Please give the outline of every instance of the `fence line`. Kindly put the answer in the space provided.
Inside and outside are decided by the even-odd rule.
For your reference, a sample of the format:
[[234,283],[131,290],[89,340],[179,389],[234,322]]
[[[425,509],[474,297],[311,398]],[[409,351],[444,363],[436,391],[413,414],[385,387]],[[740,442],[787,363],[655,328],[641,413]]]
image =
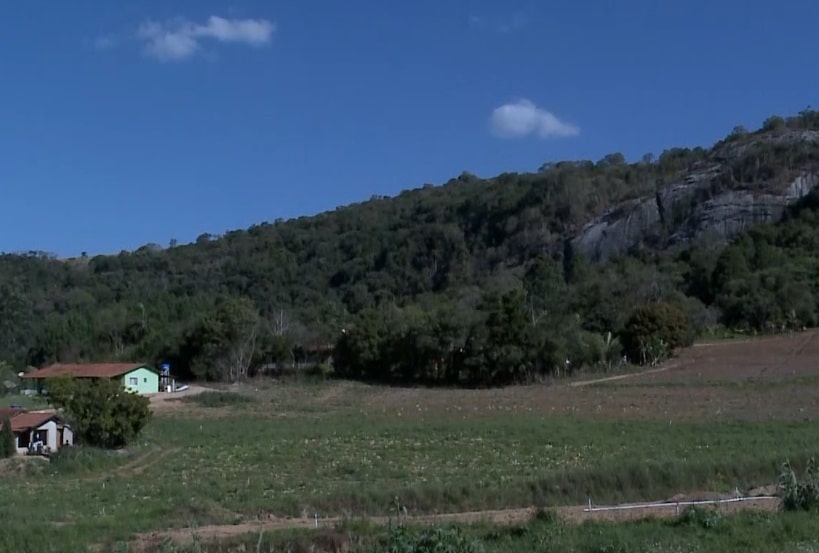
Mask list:
[[647,508],[652,508],[675,507],[678,511],[680,506],[688,506],[714,504],[733,503],[751,501],[757,501],[780,500],[779,496],[757,496],[755,497],[738,497],[722,499],[708,500],[670,501],[649,502],[643,503],[622,504],[618,505],[593,507],[590,498],[588,506],[582,510],[584,512],[613,511]]

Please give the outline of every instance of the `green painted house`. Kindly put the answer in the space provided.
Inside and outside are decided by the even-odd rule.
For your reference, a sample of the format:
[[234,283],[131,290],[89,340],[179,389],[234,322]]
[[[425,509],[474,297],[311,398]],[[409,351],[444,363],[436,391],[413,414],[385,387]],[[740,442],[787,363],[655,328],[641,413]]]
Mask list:
[[146,365],[141,365],[123,374],[121,378],[123,386],[127,390],[141,394],[155,393],[159,391],[159,375],[157,371],[151,367]]
[[99,363],[97,364],[57,364],[42,368],[36,371],[24,374],[21,378],[34,382],[38,391],[42,391],[44,383],[48,378],[67,375],[76,378],[103,378],[114,379],[121,383],[124,389],[139,394],[155,393],[159,391],[159,372],[150,365],[142,363]]

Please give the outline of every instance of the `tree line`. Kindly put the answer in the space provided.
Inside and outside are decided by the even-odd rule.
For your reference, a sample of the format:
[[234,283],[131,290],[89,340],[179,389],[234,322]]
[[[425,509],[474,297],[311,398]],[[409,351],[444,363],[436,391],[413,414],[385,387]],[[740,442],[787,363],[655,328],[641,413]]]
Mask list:
[[[815,194],[789,210],[781,224],[759,226],[726,245],[701,243],[673,249],[645,246],[606,262],[591,263],[571,248],[571,239],[587,221],[626,200],[653,194],[658,186],[677,181],[706,162],[723,167],[713,185],[693,200],[692,207],[724,189],[763,189],[780,187],[819,160],[819,144],[807,134],[819,130],[818,112],[806,111],[794,118],[770,118],[756,133],[738,129],[712,148],[676,148],[631,164],[615,152],[598,161],[548,163],[532,174],[507,173],[487,180],[465,173],[443,185],[405,191],[393,198],[381,197],[314,216],[262,224],[216,237],[204,234],[191,244],[148,245],[133,252],[62,260],[40,252],[0,255],[0,358],[16,370],[57,362],[112,360],[169,361],[178,376],[225,381],[284,367],[303,367],[332,358],[333,366],[320,368],[348,377],[471,385],[492,385],[563,375],[587,366],[606,370],[626,357],[630,362],[651,363],[706,329],[719,325],[743,331],[770,331],[814,325],[817,321],[817,265],[812,253],[819,240]],[[669,224],[679,224],[686,214],[678,214]]]

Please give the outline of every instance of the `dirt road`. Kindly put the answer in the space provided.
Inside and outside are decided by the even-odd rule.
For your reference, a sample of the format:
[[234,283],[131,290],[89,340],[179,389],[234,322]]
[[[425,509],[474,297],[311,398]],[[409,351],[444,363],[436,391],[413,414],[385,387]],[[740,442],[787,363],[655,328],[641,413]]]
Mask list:
[[153,411],[165,411],[177,409],[184,409],[185,405],[179,400],[184,397],[199,394],[210,389],[199,385],[193,384],[183,391],[171,392],[160,392],[149,395],[150,406]]
[[638,372],[621,374],[613,376],[594,379],[590,380],[576,381],[568,384],[569,387],[579,387],[614,381],[644,376],[664,372],[681,365],[678,363],[673,363],[657,368]]
[[[133,551],[143,551],[156,548],[169,541],[181,545],[189,544],[196,540],[203,542],[224,540],[250,534],[291,529],[323,529],[332,528],[344,522],[342,517],[318,518],[282,518],[272,516],[255,521],[223,525],[209,525],[196,528],[185,528],[159,532],[151,532],[137,535],[132,543]],[[674,496],[673,501],[623,506],[618,509],[589,510],[587,505],[557,507],[551,510],[562,520],[571,523],[579,523],[589,520],[622,522],[653,517],[676,517],[685,510],[687,501],[716,500],[715,494]],[[499,525],[523,524],[531,520],[538,510],[533,507],[525,508],[410,516],[401,517],[407,524],[475,523],[484,522]],[[724,514],[747,510],[774,511],[780,509],[780,499],[768,496],[746,498],[742,501],[721,503],[712,506]],[[377,517],[367,517],[362,519],[376,525],[387,525],[389,517]]]

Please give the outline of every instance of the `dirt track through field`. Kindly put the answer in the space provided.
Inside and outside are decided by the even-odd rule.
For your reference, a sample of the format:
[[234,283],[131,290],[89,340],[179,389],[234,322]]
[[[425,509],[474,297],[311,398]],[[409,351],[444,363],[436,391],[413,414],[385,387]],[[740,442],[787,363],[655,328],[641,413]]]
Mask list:
[[125,477],[135,476],[144,474],[150,469],[170,457],[179,452],[181,448],[176,448],[164,449],[159,448],[149,452],[144,456],[142,456],[137,460],[114,471],[118,476]]
[[603,383],[654,374],[664,372],[679,366],[678,362],[677,364],[670,364],[662,367],[639,372],[618,375],[596,379],[572,382],[567,385],[570,387],[579,387]]
[[[195,541],[206,542],[220,541],[247,535],[295,529],[331,529],[345,522],[343,517],[315,518],[304,517],[294,518],[281,518],[272,516],[261,520],[236,524],[216,525],[176,529],[162,532],[150,532],[137,535],[132,543],[134,552],[154,549],[169,542],[181,545],[191,544]],[[667,502],[661,502],[632,508],[588,511],[586,505],[572,506],[562,506],[551,509],[563,522],[580,523],[587,521],[608,521],[621,522],[652,518],[667,518],[677,516],[687,507],[679,503],[704,499],[700,496],[688,496],[680,495]],[[515,525],[530,522],[537,512],[536,507],[410,516],[401,516],[403,523],[418,525],[454,523],[488,523],[496,525]],[[722,513],[728,514],[746,510],[754,510],[771,512],[780,509],[780,499],[766,496],[748,498],[744,501],[721,503],[712,506]],[[360,519],[375,525],[388,525],[390,517],[380,516]],[[705,494],[708,499],[714,500],[714,494]]]

